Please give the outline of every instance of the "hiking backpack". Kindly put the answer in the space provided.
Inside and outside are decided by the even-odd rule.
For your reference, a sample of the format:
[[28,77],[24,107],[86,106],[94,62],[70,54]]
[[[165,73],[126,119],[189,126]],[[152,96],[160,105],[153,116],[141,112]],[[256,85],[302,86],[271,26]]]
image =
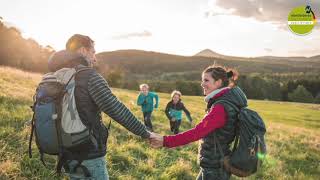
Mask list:
[[266,144],[264,138],[266,132],[266,128],[264,123],[262,119],[257,112],[245,107],[244,108],[240,108],[233,104],[233,103],[226,100],[219,100],[214,104],[220,103],[229,105],[234,108],[237,112],[237,117],[235,123],[235,138],[232,152],[229,156],[224,156],[220,143],[218,140],[216,142],[218,146],[220,153],[223,157],[222,162],[225,169],[231,173],[239,177],[246,177],[251,175],[255,173],[261,165],[264,158],[266,154]]
[[[35,134],[35,141],[40,153],[40,158],[43,164],[45,165],[43,158],[44,154],[55,155],[59,156],[56,170],[60,175],[62,168],[68,160],[78,160],[78,167],[85,168],[80,164],[84,159],[86,151],[76,154],[72,151],[77,149],[77,152],[82,152],[83,146],[88,144],[90,142],[97,146],[97,142],[93,135],[91,128],[84,125],[81,120],[76,107],[74,91],[75,89],[75,75],[80,72],[91,69],[87,67],[83,67],[79,68],[64,68],[52,73],[48,73],[44,75],[36,90],[34,97],[34,103],[32,107],[33,112],[33,117],[31,123],[31,132],[29,142],[29,157],[32,157],[31,147],[33,134]],[[86,176],[89,176],[86,169],[84,169]]]

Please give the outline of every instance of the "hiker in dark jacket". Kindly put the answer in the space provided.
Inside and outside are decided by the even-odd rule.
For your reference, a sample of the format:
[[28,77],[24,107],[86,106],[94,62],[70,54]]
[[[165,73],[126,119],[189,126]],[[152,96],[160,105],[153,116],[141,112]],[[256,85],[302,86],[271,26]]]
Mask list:
[[171,97],[172,99],[167,105],[165,111],[166,115],[169,120],[170,124],[170,129],[174,134],[178,134],[179,133],[179,129],[182,119],[182,111],[184,111],[190,123],[192,123],[192,119],[189,112],[184,105],[181,100],[181,97],[182,95],[180,91],[175,90],[171,93]]
[[101,114],[101,110],[117,122],[136,135],[140,136],[143,138],[149,138],[150,134],[145,127],[128,109],[112,92],[107,82],[96,70],[92,68],[94,63],[96,62],[94,44],[90,37],[82,35],[74,34],[68,41],[66,45],[66,50],[56,52],[49,60],[49,71],[56,71],[62,68],[69,67],[81,68],[82,67],[91,67],[91,69],[77,73],[75,77],[75,100],[77,109],[81,120],[84,124],[92,129],[96,142],[90,142],[77,151],[85,155],[84,160],[82,164],[87,170],[76,168],[78,162],[74,160],[66,164],[65,168],[71,179],[86,179],[85,175],[91,175],[90,179],[109,179],[106,167],[106,145],[108,134],[108,130],[102,121]]
[[[203,87],[204,95],[206,95],[205,100],[207,104],[207,113],[205,116],[194,128],[176,135],[166,136],[161,136],[154,133],[151,134],[151,143],[154,148],[165,146],[169,148],[184,145],[201,139],[199,150],[199,160],[201,168],[197,178],[199,180],[226,180],[230,178],[230,173],[226,171],[223,166],[223,161],[222,153],[224,157],[231,154],[230,147],[235,137],[235,128],[234,124],[237,117],[236,109],[231,105],[221,102],[221,100],[229,101],[240,108],[247,106],[247,98],[241,89],[235,85],[234,80],[235,82],[237,76],[234,70],[227,71],[225,68],[218,66],[210,66],[203,71],[202,76],[202,81],[201,86]],[[216,145],[219,141],[220,146]]]

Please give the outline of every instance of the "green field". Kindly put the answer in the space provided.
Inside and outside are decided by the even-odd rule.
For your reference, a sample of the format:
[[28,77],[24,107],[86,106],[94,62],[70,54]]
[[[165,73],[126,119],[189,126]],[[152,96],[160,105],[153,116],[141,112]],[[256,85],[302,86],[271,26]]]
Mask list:
[[[247,179],[320,179],[320,105],[282,102],[249,100],[249,106],[260,113],[264,119],[267,127],[267,133],[266,137],[268,154],[262,167],[257,174]],[[28,148],[28,137],[31,129],[23,124],[31,118],[31,111],[29,107],[32,103],[32,98],[36,85],[41,80],[41,75],[29,73],[10,68],[0,67],[0,179],[63,179],[54,175],[55,158],[46,156],[49,168],[45,168],[41,163],[35,144],[33,144],[33,158],[29,159],[27,152]],[[177,179],[181,180],[195,179],[199,170],[197,163],[197,142],[186,146],[173,149],[151,149],[147,142],[129,132],[113,121],[111,127],[108,145],[107,163],[110,179]],[[170,134],[168,121],[164,112],[165,105],[169,100],[169,94],[160,94],[160,108],[153,113],[153,122],[156,132],[163,134]],[[190,96],[183,96],[184,105],[189,109],[194,120],[198,123],[204,115],[205,104],[202,97]],[[143,118],[139,108],[135,104],[138,91],[133,91],[118,89],[112,89],[116,95],[138,118]],[[187,130],[190,126],[185,119],[182,123],[182,130]],[[109,123],[110,119],[104,115],[103,117],[105,124]]]

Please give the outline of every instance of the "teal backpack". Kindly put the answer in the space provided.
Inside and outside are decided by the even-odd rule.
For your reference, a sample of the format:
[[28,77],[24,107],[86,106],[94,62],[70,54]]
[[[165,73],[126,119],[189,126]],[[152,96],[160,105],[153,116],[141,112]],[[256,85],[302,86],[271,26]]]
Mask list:
[[266,145],[265,141],[264,136],[266,132],[266,128],[264,123],[262,119],[257,112],[247,108],[240,108],[228,101],[224,100],[220,100],[214,103],[218,103],[227,104],[234,108],[237,112],[237,118],[235,124],[235,134],[236,134],[232,151],[230,155],[224,157],[220,143],[216,140],[220,153],[222,154],[223,160],[224,168],[231,173],[239,177],[246,177],[256,173],[261,164],[266,154]]

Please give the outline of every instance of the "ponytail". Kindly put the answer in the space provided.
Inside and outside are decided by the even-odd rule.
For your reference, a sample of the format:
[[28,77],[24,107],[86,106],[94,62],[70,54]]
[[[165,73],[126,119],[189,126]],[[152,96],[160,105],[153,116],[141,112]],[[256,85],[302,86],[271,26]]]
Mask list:
[[212,77],[214,80],[218,80],[221,79],[222,81],[222,87],[228,87],[226,86],[233,87],[236,85],[235,81],[237,80],[239,73],[234,69],[222,67],[222,66],[213,65],[208,67],[202,72],[205,73],[210,73]]
[[233,87],[236,86],[236,81],[238,78],[239,74],[235,69],[231,69],[229,68],[226,74],[228,81],[228,85],[229,87]]

